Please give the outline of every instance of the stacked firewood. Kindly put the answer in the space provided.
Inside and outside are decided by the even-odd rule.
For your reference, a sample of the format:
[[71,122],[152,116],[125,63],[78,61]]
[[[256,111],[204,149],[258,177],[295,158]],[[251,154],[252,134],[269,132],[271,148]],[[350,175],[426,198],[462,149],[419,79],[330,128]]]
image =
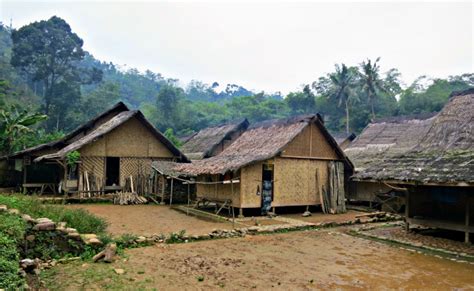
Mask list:
[[129,192],[122,192],[122,191],[114,194],[113,203],[119,205],[124,205],[141,204],[145,204],[149,201],[146,198],[135,193]]

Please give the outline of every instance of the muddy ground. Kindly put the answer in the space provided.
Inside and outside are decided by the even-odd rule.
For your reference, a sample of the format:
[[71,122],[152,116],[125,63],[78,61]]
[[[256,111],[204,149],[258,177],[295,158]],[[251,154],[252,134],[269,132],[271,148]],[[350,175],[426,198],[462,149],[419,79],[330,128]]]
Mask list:
[[[326,229],[317,231],[294,232],[283,234],[248,236],[244,238],[217,240],[183,244],[153,246],[127,250],[126,257],[112,264],[98,264],[78,262],[55,267],[43,273],[43,278],[51,290],[60,289],[76,290],[81,289],[124,289],[155,288],[164,290],[179,289],[187,290],[194,289],[256,289],[301,290],[321,288],[362,289],[432,289],[474,288],[474,264],[461,263],[400,249],[389,245],[347,235],[340,229]],[[120,276],[114,272],[114,268],[121,268],[126,272]]]
[[131,234],[142,235],[165,234],[186,230],[186,234],[195,235],[208,233],[215,229],[232,229],[232,223],[222,222],[218,222],[211,220],[206,220],[187,215],[181,212],[171,209],[167,206],[149,205],[138,205],[122,206],[107,204],[76,204],[74,205],[67,205],[68,208],[82,208],[98,216],[106,219],[109,224],[107,229],[112,235]]

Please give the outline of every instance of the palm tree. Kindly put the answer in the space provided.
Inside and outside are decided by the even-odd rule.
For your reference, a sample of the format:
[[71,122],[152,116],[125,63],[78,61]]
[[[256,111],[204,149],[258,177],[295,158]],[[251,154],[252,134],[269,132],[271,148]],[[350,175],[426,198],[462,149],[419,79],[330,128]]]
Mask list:
[[29,127],[47,118],[47,116],[42,114],[30,114],[26,111],[19,112],[13,105],[10,111],[0,110],[0,140],[2,143],[0,150],[8,154],[10,154],[13,150],[13,145],[16,138],[21,134],[28,133],[34,131]]
[[356,96],[353,92],[355,77],[355,68],[349,68],[344,64],[340,64],[342,66],[336,65],[336,72],[329,75],[329,77],[331,84],[331,88],[329,97],[337,101],[340,107],[343,103],[345,107],[346,119],[346,133],[350,134],[349,133],[350,129],[350,106],[351,102],[355,101]]
[[380,58],[377,58],[375,62],[372,62],[369,58],[367,61],[363,61],[360,65],[361,71],[362,69],[361,76],[361,86],[362,90],[366,93],[368,100],[371,106],[372,118],[375,119],[375,112],[374,105],[375,101],[378,97],[378,94],[380,91],[385,92],[385,89],[383,84],[383,80],[380,78],[379,73],[380,68],[378,64]]

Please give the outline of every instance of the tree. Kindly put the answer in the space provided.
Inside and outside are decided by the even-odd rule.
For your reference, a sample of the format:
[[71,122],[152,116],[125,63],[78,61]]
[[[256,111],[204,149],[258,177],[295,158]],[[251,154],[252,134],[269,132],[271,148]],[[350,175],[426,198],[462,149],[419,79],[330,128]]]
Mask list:
[[3,110],[5,109],[0,110],[0,151],[5,154],[9,154],[16,150],[16,146],[15,142],[17,138],[24,134],[33,132],[33,130],[29,127],[35,124],[46,119],[48,117],[45,115],[36,113],[30,114],[26,111],[20,111],[13,105],[9,111]]
[[316,109],[316,105],[315,96],[312,92],[309,85],[305,85],[302,92],[292,92],[288,94],[285,100],[289,107],[292,115],[303,114],[314,113]]
[[371,108],[372,118],[375,119],[375,113],[374,104],[378,97],[379,92],[384,92],[385,90],[383,82],[379,75],[380,68],[378,64],[380,58],[377,58],[375,62],[372,62],[369,58],[367,61],[363,61],[360,65],[361,70],[361,88],[365,93],[370,104]]
[[337,65],[335,66],[336,72],[329,74],[329,79],[331,82],[331,86],[328,93],[330,99],[335,100],[338,104],[338,106],[344,105],[346,117],[345,116],[346,129],[346,133],[349,134],[350,130],[350,104],[357,99],[357,95],[354,94],[353,89],[355,85],[356,68],[348,68],[345,64],[341,64],[341,66]]
[[184,92],[182,88],[176,87],[170,84],[167,84],[162,86],[157,95],[156,103],[158,114],[158,121],[157,125],[160,130],[164,130],[168,128],[172,128],[176,129],[181,125],[180,123],[182,116],[182,105],[184,98]]
[[[53,16],[49,20],[36,22],[32,23],[12,32],[13,47],[12,51],[11,64],[15,67],[20,69],[25,73],[35,82],[40,82],[43,88],[42,93],[44,100],[43,106],[45,114],[50,115],[52,110],[56,110],[55,115],[59,112],[63,114],[68,107],[62,106],[65,104],[72,105],[81,96],[73,93],[80,92],[80,84],[86,84],[100,81],[102,77],[101,73],[98,69],[82,70],[77,64],[84,58],[83,41],[77,34],[73,33],[68,23],[59,17]],[[65,98],[73,98],[69,100],[61,100]],[[70,90],[69,94],[64,90]]]

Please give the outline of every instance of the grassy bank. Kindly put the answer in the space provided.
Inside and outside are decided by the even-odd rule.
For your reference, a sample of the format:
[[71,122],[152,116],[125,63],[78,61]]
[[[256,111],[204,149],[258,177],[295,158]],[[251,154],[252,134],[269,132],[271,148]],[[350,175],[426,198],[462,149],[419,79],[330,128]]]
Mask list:
[[35,218],[46,217],[56,222],[65,221],[68,227],[76,228],[79,233],[92,233],[101,234],[106,232],[107,224],[105,220],[91,214],[85,210],[81,209],[67,209],[59,205],[44,204],[39,200],[33,197],[21,195],[0,195],[0,204],[4,204],[8,206],[8,208],[16,208],[22,213],[27,214]]
[[25,223],[19,216],[6,213],[0,213],[0,289],[14,290],[20,287],[24,284],[24,279],[19,274],[19,263],[20,255],[17,247],[23,239],[25,230]]

